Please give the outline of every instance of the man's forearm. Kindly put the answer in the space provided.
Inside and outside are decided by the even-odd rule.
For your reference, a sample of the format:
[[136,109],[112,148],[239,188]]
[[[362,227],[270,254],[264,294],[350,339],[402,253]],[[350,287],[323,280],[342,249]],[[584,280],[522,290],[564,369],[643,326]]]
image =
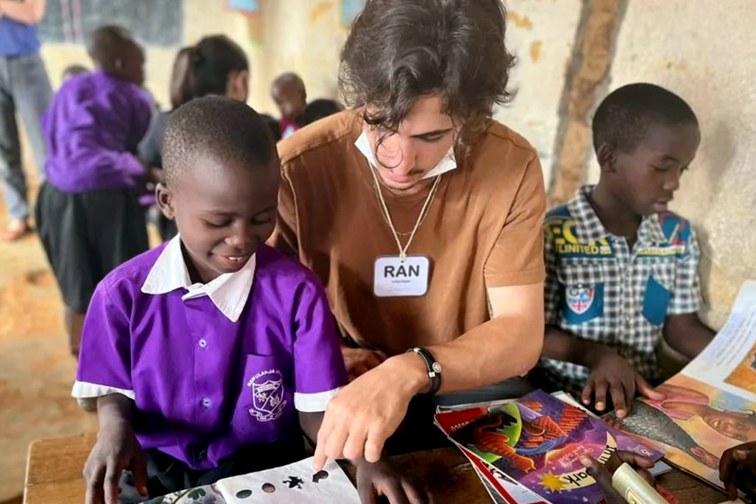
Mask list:
[[[427,347],[442,367],[441,393],[448,393],[474,389],[486,386],[512,377],[524,375],[536,364],[540,355],[543,341],[543,317],[521,315],[517,316],[501,316],[477,327],[448,343]],[[408,353],[390,358],[391,363],[407,380],[407,385],[417,394],[426,391],[429,385],[426,366],[421,358],[413,353]]]

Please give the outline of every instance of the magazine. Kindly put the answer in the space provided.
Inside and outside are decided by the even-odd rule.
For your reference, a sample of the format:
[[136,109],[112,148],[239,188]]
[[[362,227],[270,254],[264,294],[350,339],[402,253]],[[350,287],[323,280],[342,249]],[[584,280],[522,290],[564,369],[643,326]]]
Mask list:
[[718,471],[719,458],[725,450],[741,443],[756,440],[756,281],[747,281],[742,286],[727,322],[707,348],[679,373],[659,386],[657,390],[666,394],[664,401],[640,400],[634,401],[632,414],[624,419],[608,418],[617,427],[641,436],[663,453],[668,462],[722,489]]
[[491,403],[479,403],[475,405],[470,405],[464,410],[459,410],[455,408],[441,407],[435,418],[436,424],[460,450],[468,459],[494,502],[498,504],[504,503],[509,504],[550,504],[550,503],[518,483],[504,473],[480,459],[468,449],[455,441],[451,434],[485,415],[490,408],[498,407],[513,400],[508,400]]
[[661,454],[635,437],[619,432],[580,409],[567,404],[542,391],[535,391],[515,401],[487,408],[481,407],[460,411],[437,413],[436,423],[465,453],[476,457],[496,470],[505,474],[545,500],[563,503],[599,503],[603,497],[598,485],[586,472],[579,459],[584,455],[590,455],[603,463],[615,450],[627,450],[658,460]]

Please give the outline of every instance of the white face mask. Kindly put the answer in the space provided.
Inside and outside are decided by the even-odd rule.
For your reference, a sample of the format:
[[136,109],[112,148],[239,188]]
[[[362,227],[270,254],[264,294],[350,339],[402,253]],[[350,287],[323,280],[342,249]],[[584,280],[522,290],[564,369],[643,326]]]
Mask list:
[[[442,159],[438,162],[436,166],[427,172],[421,179],[427,179],[432,178],[453,170],[457,168],[457,163],[454,154],[453,144]],[[367,160],[373,169],[378,166],[377,160],[371,147],[366,133],[363,131],[354,144]]]

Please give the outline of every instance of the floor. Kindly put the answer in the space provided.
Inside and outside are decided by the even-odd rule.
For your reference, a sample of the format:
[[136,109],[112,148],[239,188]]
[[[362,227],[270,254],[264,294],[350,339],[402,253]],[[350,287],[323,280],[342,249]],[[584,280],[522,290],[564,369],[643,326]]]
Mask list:
[[[69,395],[75,372],[75,361],[68,353],[62,318],[62,306],[57,288],[36,235],[32,234],[13,244],[0,243],[0,504],[20,503],[24,479],[27,448],[31,440],[93,431],[97,428],[96,415],[82,411]],[[4,205],[0,201],[0,229],[5,229],[6,219]]]

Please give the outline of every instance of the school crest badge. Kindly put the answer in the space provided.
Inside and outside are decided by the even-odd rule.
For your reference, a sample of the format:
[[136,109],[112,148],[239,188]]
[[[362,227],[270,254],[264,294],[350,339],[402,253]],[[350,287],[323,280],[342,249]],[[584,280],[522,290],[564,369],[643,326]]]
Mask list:
[[256,374],[248,381],[247,385],[251,388],[252,398],[252,408],[248,409],[249,413],[259,421],[266,422],[279,418],[282,414],[287,402],[284,398],[284,386],[281,372],[274,369],[269,369]]
[[591,286],[580,285],[573,287],[568,287],[566,290],[566,298],[567,306],[576,314],[581,315],[588,311],[594,302],[595,296],[595,289]]

